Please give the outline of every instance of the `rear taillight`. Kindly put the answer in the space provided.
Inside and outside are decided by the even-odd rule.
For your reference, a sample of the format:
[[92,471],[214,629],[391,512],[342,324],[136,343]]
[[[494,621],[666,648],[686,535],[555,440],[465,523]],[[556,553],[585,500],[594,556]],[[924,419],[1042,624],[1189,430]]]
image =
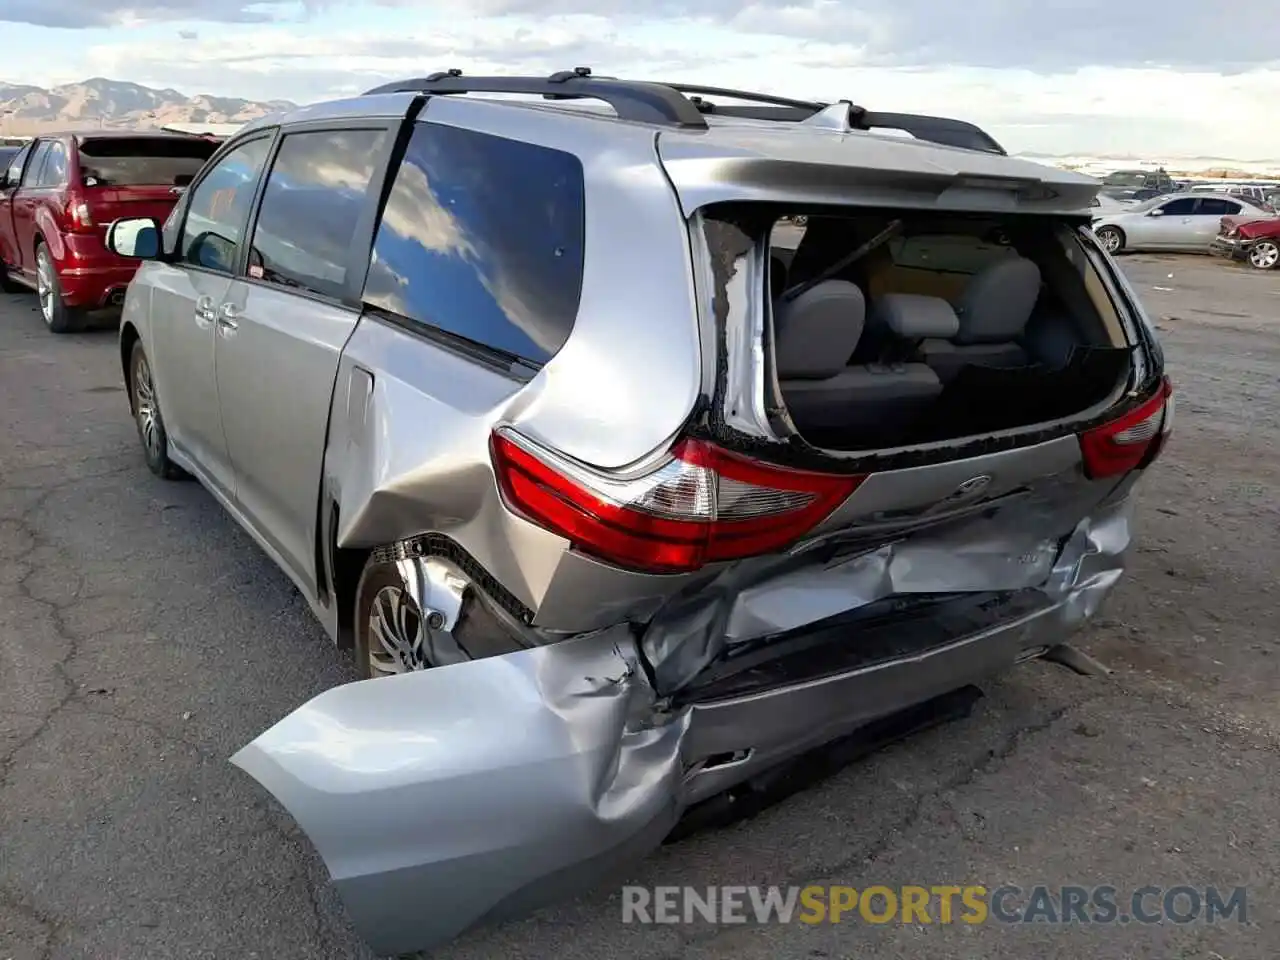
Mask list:
[[1167,376],[1162,382],[1161,388],[1153,397],[1114,421],[1086,432],[1079,437],[1085,472],[1089,478],[1096,479],[1120,475],[1150,464],[1160,453],[1172,428],[1173,418],[1173,403],[1172,386]]
[[856,490],[864,477],[805,472],[762,463],[699,440],[687,439],[678,442],[666,459],[641,474],[627,477],[598,473],[540,450],[514,432],[500,430],[492,436],[491,453],[499,488],[508,505],[534,523],[569,540],[576,550],[621,567],[650,572],[675,573],[693,571],[708,563],[770,553],[792,545],[827,517]]
[[67,229],[73,232],[83,232],[93,230],[95,225],[90,208],[83,196],[78,194],[74,194],[68,199],[67,210]]

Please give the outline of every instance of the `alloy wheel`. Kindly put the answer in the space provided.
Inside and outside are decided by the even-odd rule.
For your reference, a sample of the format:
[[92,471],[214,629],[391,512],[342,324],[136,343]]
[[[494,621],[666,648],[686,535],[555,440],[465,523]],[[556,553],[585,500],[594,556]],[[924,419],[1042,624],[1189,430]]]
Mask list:
[[135,413],[140,433],[149,458],[155,460],[163,452],[160,448],[161,443],[159,413],[151,373],[146,355],[138,356],[134,369],[134,381],[133,386]]
[[369,615],[369,632],[368,657],[371,676],[385,676],[426,669],[431,666],[426,654],[429,646],[428,628],[416,604],[406,591],[397,586],[385,586],[378,591],[373,600]]
[[45,250],[41,248],[37,257],[37,290],[42,317],[47,326],[52,326],[53,322],[55,305],[55,282],[53,266]]
[[1274,269],[1280,261],[1280,247],[1275,242],[1269,241],[1260,241],[1253,246],[1249,253],[1249,260],[1252,266],[1258,269]]
[[1109,253],[1113,254],[1119,251],[1121,244],[1121,240],[1120,236],[1116,231],[1109,229],[1104,229],[1097,234],[1097,238],[1104,249]]

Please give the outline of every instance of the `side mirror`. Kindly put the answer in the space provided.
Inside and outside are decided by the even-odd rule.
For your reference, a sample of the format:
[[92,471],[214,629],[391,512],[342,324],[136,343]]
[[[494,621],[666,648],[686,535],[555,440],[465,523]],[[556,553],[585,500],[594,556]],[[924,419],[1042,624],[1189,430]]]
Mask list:
[[159,257],[161,248],[159,224],[152,218],[128,218],[114,221],[109,227],[106,240],[108,249],[120,256],[136,259],[155,259]]
[[1157,208],[1149,212],[1148,216],[1155,217],[1159,217],[1164,215],[1164,210],[1161,208]]

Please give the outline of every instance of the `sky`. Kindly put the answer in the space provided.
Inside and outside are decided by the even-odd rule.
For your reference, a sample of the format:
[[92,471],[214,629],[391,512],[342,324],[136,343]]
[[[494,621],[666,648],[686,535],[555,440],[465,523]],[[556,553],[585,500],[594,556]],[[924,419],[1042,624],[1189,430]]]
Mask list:
[[468,73],[542,74],[585,64],[601,75],[707,83],[823,100],[847,99],[871,109],[951,115],[981,124],[1013,152],[1134,154],[1146,157],[1211,156],[1245,160],[1280,159],[1280,19],[1272,15],[1224,16],[1218,4],[1195,0],[577,0],[0,0],[0,80],[46,86],[100,76],[197,93],[303,102],[360,92],[383,81],[457,67]]

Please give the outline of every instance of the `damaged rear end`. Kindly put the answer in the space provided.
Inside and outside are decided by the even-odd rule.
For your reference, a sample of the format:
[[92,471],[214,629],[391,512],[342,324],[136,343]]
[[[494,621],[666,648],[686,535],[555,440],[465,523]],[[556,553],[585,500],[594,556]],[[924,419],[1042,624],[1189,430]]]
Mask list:
[[[571,345],[530,386],[543,400],[494,401],[482,451],[470,451],[486,487],[474,512],[417,532],[411,542],[441,546],[395,553],[407,580],[430,581],[430,565],[447,556],[507,645],[457,642],[495,655],[328,691],[288,716],[233,758],[287,806],[322,854],[359,930],[380,953],[414,951],[593,886],[657,845],[689,807],[756,780],[801,753],[1055,649],[1095,612],[1119,577],[1130,538],[1130,489],[1159,453],[1171,427],[1172,398],[1158,346],[1131,290],[1091,239],[1076,196],[1044,200],[1045,184],[983,182],[937,170],[892,179],[753,165],[741,157],[708,166],[703,145],[660,136],[658,159],[674,187],[685,270],[670,280],[688,289],[694,387],[684,418],[650,430],[666,438],[619,465],[583,452],[593,392],[610,389],[597,378],[573,395]],[[506,545],[501,575],[490,562],[496,529]],[[574,338],[593,335],[586,294]],[[550,416],[572,401],[585,409],[576,423]],[[413,483],[407,472],[394,491],[401,509]],[[642,392],[643,369],[618,392]]]

